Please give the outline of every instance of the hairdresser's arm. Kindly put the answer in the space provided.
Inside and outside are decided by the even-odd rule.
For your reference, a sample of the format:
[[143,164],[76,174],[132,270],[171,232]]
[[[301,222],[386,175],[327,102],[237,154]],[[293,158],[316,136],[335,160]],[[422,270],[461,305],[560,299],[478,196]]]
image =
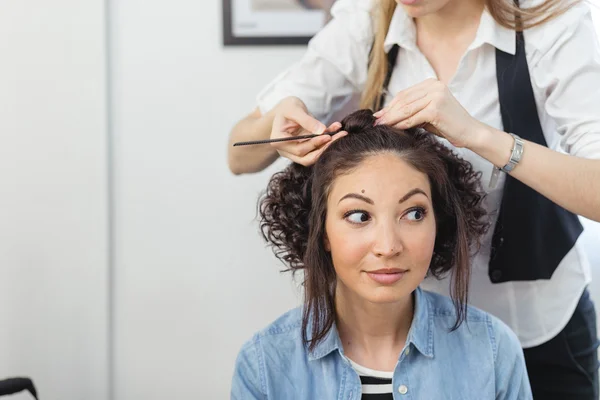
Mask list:
[[[523,157],[521,161],[511,173],[513,177],[534,189],[557,204],[576,214],[600,222],[600,160],[572,156],[563,154],[532,142],[525,141]],[[511,136],[504,132],[488,126],[482,126],[478,140],[473,142],[469,147],[473,151],[498,166],[504,166],[509,159],[514,140]]]
[[249,173],[261,171],[271,164],[277,159],[278,155],[277,151],[272,147],[268,145],[254,146],[243,146],[233,147],[233,143],[241,141],[260,140],[270,138],[273,119],[273,114],[269,113],[262,116],[258,108],[236,124],[233,128],[230,135],[228,147],[228,164],[230,169],[234,174]]

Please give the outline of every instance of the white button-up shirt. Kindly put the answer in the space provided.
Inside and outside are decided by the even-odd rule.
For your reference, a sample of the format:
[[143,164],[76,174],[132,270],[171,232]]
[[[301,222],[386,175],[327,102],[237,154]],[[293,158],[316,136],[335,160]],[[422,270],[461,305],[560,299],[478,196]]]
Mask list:
[[[589,8],[583,1],[564,14],[541,26],[529,29],[524,34],[527,60],[540,121],[549,147],[579,157],[600,158],[600,51]],[[302,99],[311,113],[326,123],[340,118],[357,107],[360,94],[366,82],[368,53],[374,38],[374,25],[371,15],[372,2],[368,0],[338,0],[332,9],[333,20],[312,39],[303,58],[272,81],[258,96],[258,106],[264,114],[286,96],[296,96]],[[569,320],[585,287],[590,281],[589,266],[579,240],[561,262],[550,280],[524,281],[493,284],[487,276],[493,225],[483,241],[482,250],[474,257],[470,291],[470,303],[499,317],[517,333],[523,347],[532,347],[548,341],[562,330]],[[515,32],[498,25],[486,9],[482,14],[476,37],[460,60],[456,73],[448,84],[450,91],[472,116],[496,129],[502,129],[495,61],[496,48],[515,55]],[[401,7],[396,8],[384,45],[387,52],[395,43],[401,46],[388,89],[393,94],[436,75],[429,62],[416,45],[416,32],[414,23]],[[483,186],[487,189],[493,165],[468,149],[456,149],[457,153],[472,163],[475,169],[482,172]],[[495,189],[489,189],[485,205],[493,219],[499,209],[505,176],[501,176]],[[422,286],[448,295],[449,280],[437,281],[429,278]]]

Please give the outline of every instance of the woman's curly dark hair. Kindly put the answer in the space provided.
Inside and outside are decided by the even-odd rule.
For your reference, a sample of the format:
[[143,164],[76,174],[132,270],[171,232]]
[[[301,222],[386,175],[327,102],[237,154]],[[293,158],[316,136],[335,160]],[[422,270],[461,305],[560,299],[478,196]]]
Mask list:
[[[484,194],[480,184],[480,173],[475,172],[470,163],[460,158],[431,134],[421,130],[401,131],[385,125],[374,126],[375,120],[370,110],[358,110],[342,120],[342,129],[348,132],[348,136],[333,142],[312,167],[293,164],[273,175],[264,194],[259,200],[260,228],[265,240],[271,244],[276,256],[288,266],[287,270],[304,272],[305,305],[303,319],[303,340],[310,344],[310,351],[329,332],[335,320],[334,294],[336,277],[330,253],[324,247],[327,200],[332,184],[338,176],[355,168],[366,158],[380,153],[393,152],[414,168],[429,177],[437,231],[433,255],[429,270],[430,274],[438,278],[452,270],[451,296],[457,311],[456,329],[465,318],[470,272],[470,256],[479,248],[481,236],[489,229],[485,211],[482,205]],[[307,331],[311,326],[310,340]]]

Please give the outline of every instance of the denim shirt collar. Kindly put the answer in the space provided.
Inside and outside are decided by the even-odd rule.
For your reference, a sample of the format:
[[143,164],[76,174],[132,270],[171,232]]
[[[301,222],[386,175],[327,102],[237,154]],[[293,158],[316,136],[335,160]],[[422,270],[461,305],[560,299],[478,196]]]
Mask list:
[[434,314],[427,298],[423,293],[419,286],[414,292],[415,306],[415,312],[407,340],[407,344],[413,344],[416,349],[425,356],[432,358],[434,357],[434,322],[433,320]]
[[[427,299],[423,294],[419,286],[414,292],[415,310],[412,323],[408,334],[406,348],[411,344],[421,353],[427,357],[434,358],[434,350],[433,341],[434,339],[433,314]],[[309,361],[317,360],[322,358],[337,350],[343,355],[343,349],[335,323],[324,338],[313,350],[308,353],[308,357]],[[307,328],[310,339],[311,323]]]

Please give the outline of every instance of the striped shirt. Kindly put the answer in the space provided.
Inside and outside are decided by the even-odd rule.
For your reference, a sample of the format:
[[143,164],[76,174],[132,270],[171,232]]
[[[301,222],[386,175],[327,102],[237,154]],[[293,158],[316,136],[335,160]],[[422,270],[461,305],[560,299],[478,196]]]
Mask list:
[[350,362],[353,368],[358,374],[361,380],[362,392],[361,400],[393,400],[392,389],[393,391],[392,382],[393,372],[378,371],[364,367],[348,359]]

